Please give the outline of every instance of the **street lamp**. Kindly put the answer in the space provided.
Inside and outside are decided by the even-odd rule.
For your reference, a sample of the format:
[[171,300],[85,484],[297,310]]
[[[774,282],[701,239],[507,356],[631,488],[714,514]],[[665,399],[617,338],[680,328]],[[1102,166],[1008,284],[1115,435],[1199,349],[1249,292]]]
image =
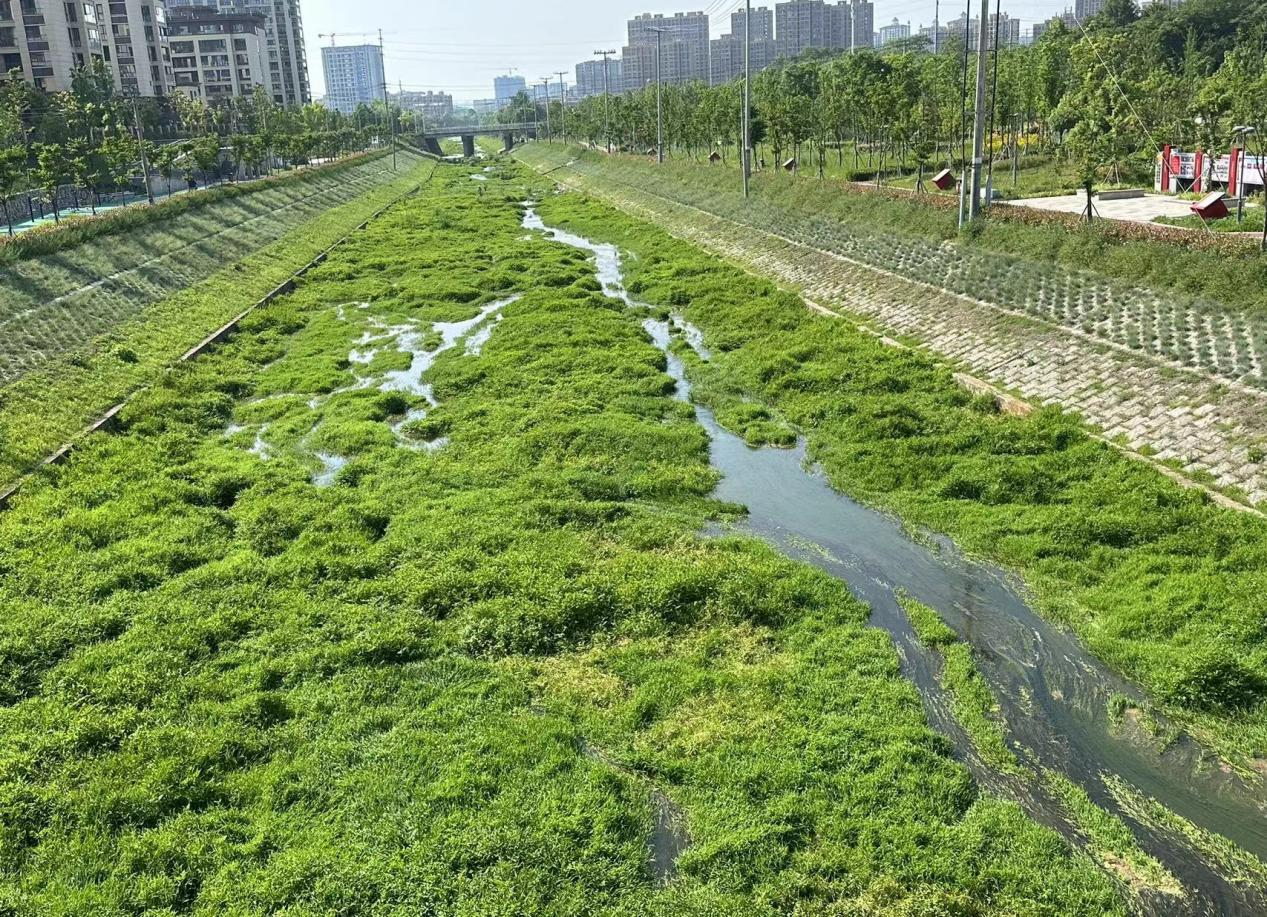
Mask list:
[[1236,177],[1238,194],[1237,203],[1237,220],[1238,224],[1242,223],[1244,218],[1244,207],[1246,196],[1244,182],[1246,153],[1248,152],[1248,137],[1255,133],[1255,127],[1248,125],[1238,125],[1233,128],[1233,142],[1240,141],[1242,150],[1239,160],[1239,173]]

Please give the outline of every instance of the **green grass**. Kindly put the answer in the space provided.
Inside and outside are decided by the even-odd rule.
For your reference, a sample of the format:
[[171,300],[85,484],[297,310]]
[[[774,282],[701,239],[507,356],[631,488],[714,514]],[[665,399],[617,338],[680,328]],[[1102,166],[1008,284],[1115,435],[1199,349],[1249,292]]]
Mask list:
[[1047,408],[1024,419],[999,415],[957,387],[947,367],[915,351],[894,350],[843,322],[809,312],[799,298],[579,194],[552,196],[540,206],[546,220],[629,249],[630,286],[647,302],[671,305],[702,330],[715,357],[704,366],[689,365],[700,398],[750,402],[805,433],[811,454],[841,491],[896,512],[909,524],[947,533],[971,553],[991,558],[1025,575],[1045,616],[1072,627],[1095,654],[1148,689],[1161,705],[1242,766],[1267,753],[1267,633],[1262,626],[1261,571],[1267,568],[1267,524],[1254,516],[1225,510],[1089,437],[1077,419]]
[[1162,864],[1142,850],[1131,831],[1123,821],[1096,805],[1084,790],[1059,773],[1047,770],[1043,772],[1043,784],[1061,804],[1079,832],[1084,836],[1094,856],[1129,888],[1135,890],[1154,889],[1171,896],[1183,896],[1184,889]]
[[[42,351],[34,341],[13,337],[2,349],[12,365],[23,364],[21,377],[0,389],[0,481],[9,484],[130,392],[143,385],[210,333],[271,291],[323,249],[351,231],[376,210],[421,181],[431,167],[407,156],[401,172],[382,174],[380,161],[363,165],[365,173],[354,182],[346,175],[331,180],[340,183],[339,191],[319,180],[312,186],[294,184],[253,197],[235,198],[147,228],[128,240],[93,241],[79,248],[5,269],[11,279],[20,271],[25,279],[5,291],[3,298],[9,310],[34,309],[39,318],[38,339],[46,341]],[[120,278],[75,293],[53,305],[45,297],[63,295],[117,271],[131,271]],[[228,228],[207,220],[236,214],[252,221],[246,227]],[[275,195],[285,193],[302,202],[278,213],[269,212],[286,204]],[[157,257],[153,264],[137,269],[139,261]]]
[[[47,914],[855,914],[1074,915],[1125,911],[1108,878],[1014,806],[983,797],[925,721],[918,693],[901,676],[896,651],[842,584],[753,540],[702,538],[701,527],[734,511],[713,501],[707,441],[633,314],[600,296],[583,254],[522,233],[517,204],[528,192],[513,173],[482,194],[459,168],[336,251],[296,292],[253,314],[242,333],[207,358],[172,369],[127,408],[117,435],[97,438],[0,515],[0,692],[0,900],[10,912]],[[438,451],[403,448],[392,431],[393,415],[421,398],[372,384],[410,361],[384,329],[409,324],[427,341],[434,322],[470,318],[481,305],[517,291],[479,357],[445,350],[427,375],[439,403],[423,421],[450,438]],[[662,796],[680,810],[689,841],[667,886],[649,874],[647,843]],[[323,448],[350,460],[328,487],[311,484]],[[247,449],[259,437],[269,460]]]
[[6,384],[60,356],[80,350],[98,336],[110,332],[148,306],[192,286],[342,204],[352,201],[396,176],[384,172],[384,160],[376,157],[349,165],[292,176],[276,185],[265,182],[252,192],[243,192],[165,214],[161,207],[141,210],[154,219],[132,227],[125,234],[90,237],[74,245],[74,227],[67,227],[59,250],[14,261],[2,267],[5,284],[0,295],[0,327],[4,338],[0,350],[0,384]]
[[949,627],[935,610],[906,594],[901,594],[898,598],[901,606],[906,613],[916,635],[922,644],[930,648],[941,648],[958,642],[959,638],[955,631]]
[[677,160],[658,167],[639,158],[603,155],[557,145],[529,144],[515,154],[538,168],[556,168],[572,162],[570,173],[608,186],[641,188],[761,228],[793,235],[808,242],[834,247],[853,237],[958,243],[960,256],[1000,257],[1041,266],[1054,265],[1076,272],[1091,272],[1126,283],[1208,299],[1216,304],[1261,313],[1267,309],[1267,257],[1251,245],[1221,246],[1209,251],[1143,238],[1144,233],[1105,225],[1073,228],[1063,224],[1028,224],[1014,220],[989,220],[961,238],[952,201],[940,208],[917,198],[881,197],[822,182],[809,173],[794,177],[775,170],[754,176],[752,200],[743,202],[735,171]]
[[921,643],[937,652],[942,657],[941,684],[950,695],[952,711],[983,761],[994,771],[1011,776],[1028,776],[1008,745],[995,696],[974,662],[971,647],[960,641],[957,635],[943,620],[936,610],[904,593],[897,598]]
[[1247,204],[1243,222],[1237,222],[1234,212],[1234,205],[1229,204],[1229,208],[1234,214],[1226,218],[1207,222],[1196,216],[1177,218],[1161,218],[1157,222],[1195,229],[1206,229],[1217,232],[1240,232],[1259,233],[1263,232],[1264,210],[1261,204]]

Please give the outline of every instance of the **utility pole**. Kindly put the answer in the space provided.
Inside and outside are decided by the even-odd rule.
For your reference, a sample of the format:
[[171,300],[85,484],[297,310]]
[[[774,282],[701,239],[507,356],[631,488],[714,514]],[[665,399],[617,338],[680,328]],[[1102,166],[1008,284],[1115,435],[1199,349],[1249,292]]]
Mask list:
[[560,89],[561,111],[560,118],[561,122],[560,126],[563,144],[567,145],[566,120],[566,91],[564,81],[565,71],[556,71],[555,73],[559,78]]
[[392,148],[392,166],[393,172],[397,170],[395,131],[395,123],[391,113],[388,98],[388,87],[385,70],[385,61],[382,30],[378,29],[378,33],[380,53],[380,65],[382,69],[383,80],[382,85],[385,113],[388,123]]
[[550,122],[550,110],[549,87],[549,82],[548,78],[540,78],[545,90],[546,133],[546,138],[547,142],[552,138],[552,134]]
[[976,82],[972,169],[968,215],[969,222],[979,217],[981,212],[981,186],[985,139],[986,68],[988,61],[989,10],[990,6],[989,0],[982,0],[982,7],[978,40],[978,57]]
[[657,34],[656,55],[656,78],[657,90],[656,94],[657,116],[657,163],[664,163],[663,105],[662,100],[662,37],[666,30],[661,28],[651,28]]
[[609,155],[612,151],[610,124],[610,91],[609,68],[609,58],[615,54],[616,50],[597,50],[593,53],[602,57],[603,61],[604,87],[604,130],[606,137],[606,147]]
[[939,8],[940,0],[935,0],[935,8],[933,28],[933,52],[935,56],[939,53]]
[[748,199],[750,192],[750,178],[752,162],[750,114],[751,70],[751,39],[750,32],[751,0],[745,0],[744,41],[744,69],[741,167],[744,198]]
[[141,164],[148,203],[152,205],[155,203],[151,184],[150,173],[143,128],[141,124],[137,99],[133,96],[131,103],[134,125],[137,137]]

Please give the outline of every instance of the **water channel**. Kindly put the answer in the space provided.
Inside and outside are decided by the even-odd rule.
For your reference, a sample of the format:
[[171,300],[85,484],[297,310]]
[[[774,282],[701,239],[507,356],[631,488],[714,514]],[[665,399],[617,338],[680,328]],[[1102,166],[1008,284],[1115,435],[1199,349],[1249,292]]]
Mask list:
[[[949,540],[935,535],[912,539],[899,521],[836,492],[808,460],[803,439],[794,449],[753,448],[719,425],[708,409],[696,405],[695,416],[709,434],[711,463],[724,475],[715,496],[748,507],[745,531],[763,538],[788,556],[813,564],[841,580],[872,609],[871,623],[892,634],[905,674],[919,688],[931,724],[951,739],[960,756],[986,790],[1019,803],[1031,816],[1079,844],[1084,843],[1039,775],[1045,768],[1065,775],[1132,829],[1144,851],[1159,860],[1186,889],[1182,897],[1143,890],[1133,898],[1138,911],[1153,914],[1267,914],[1267,891],[1258,878],[1262,868],[1238,869],[1215,851],[1209,835],[1222,835],[1259,858],[1267,859],[1267,800],[1260,785],[1235,773],[1180,730],[1159,722],[1172,738],[1161,743],[1132,720],[1112,717],[1108,704],[1117,695],[1145,701],[1139,689],[1093,658],[1075,637],[1039,617],[1026,602],[1023,586],[1001,570],[963,556]],[[896,597],[904,592],[931,607],[972,647],[975,661],[998,698],[1011,747],[1032,777],[1009,777],[993,771],[981,760],[955,719],[939,680],[941,657],[918,642]],[[638,309],[647,308],[626,293],[618,248],[546,226],[530,202],[525,202],[524,227],[593,254],[604,293]],[[706,360],[699,333],[675,315],[668,321],[645,319],[642,326],[665,355],[679,400],[690,402],[690,388],[683,363],[670,347],[676,332]],[[1138,819],[1112,788],[1124,786],[1143,797],[1150,797],[1195,826],[1195,830],[1170,830],[1154,819]]]

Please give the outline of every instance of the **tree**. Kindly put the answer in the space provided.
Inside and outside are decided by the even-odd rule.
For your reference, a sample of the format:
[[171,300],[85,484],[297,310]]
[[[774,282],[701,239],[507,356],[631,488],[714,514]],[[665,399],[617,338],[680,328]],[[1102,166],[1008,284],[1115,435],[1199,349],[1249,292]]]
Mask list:
[[220,144],[218,136],[212,135],[200,138],[190,143],[190,153],[197,167],[202,173],[204,186],[210,186],[210,177],[213,171],[219,177],[220,153]]
[[1139,9],[1133,0],[1106,0],[1099,15],[1101,19],[1110,25],[1121,28],[1128,26],[1137,21],[1140,17]]
[[66,177],[67,169],[65,149],[59,144],[39,144],[35,149],[37,163],[35,176],[40,188],[45,194],[53,210],[55,223],[60,221],[58,190]]
[[172,143],[158,146],[153,153],[153,165],[160,175],[166,181],[168,197],[172,194],[172,180],[176,171],[178,161],[185,153],[183,144]]
[[13,235],[13,221],[10,206],[10,198],[18,189],[25,176],[26,166],[26,153],[23,147],[17,146],[0,147],[0,198],[3,202],[6,218],[8,234]]

